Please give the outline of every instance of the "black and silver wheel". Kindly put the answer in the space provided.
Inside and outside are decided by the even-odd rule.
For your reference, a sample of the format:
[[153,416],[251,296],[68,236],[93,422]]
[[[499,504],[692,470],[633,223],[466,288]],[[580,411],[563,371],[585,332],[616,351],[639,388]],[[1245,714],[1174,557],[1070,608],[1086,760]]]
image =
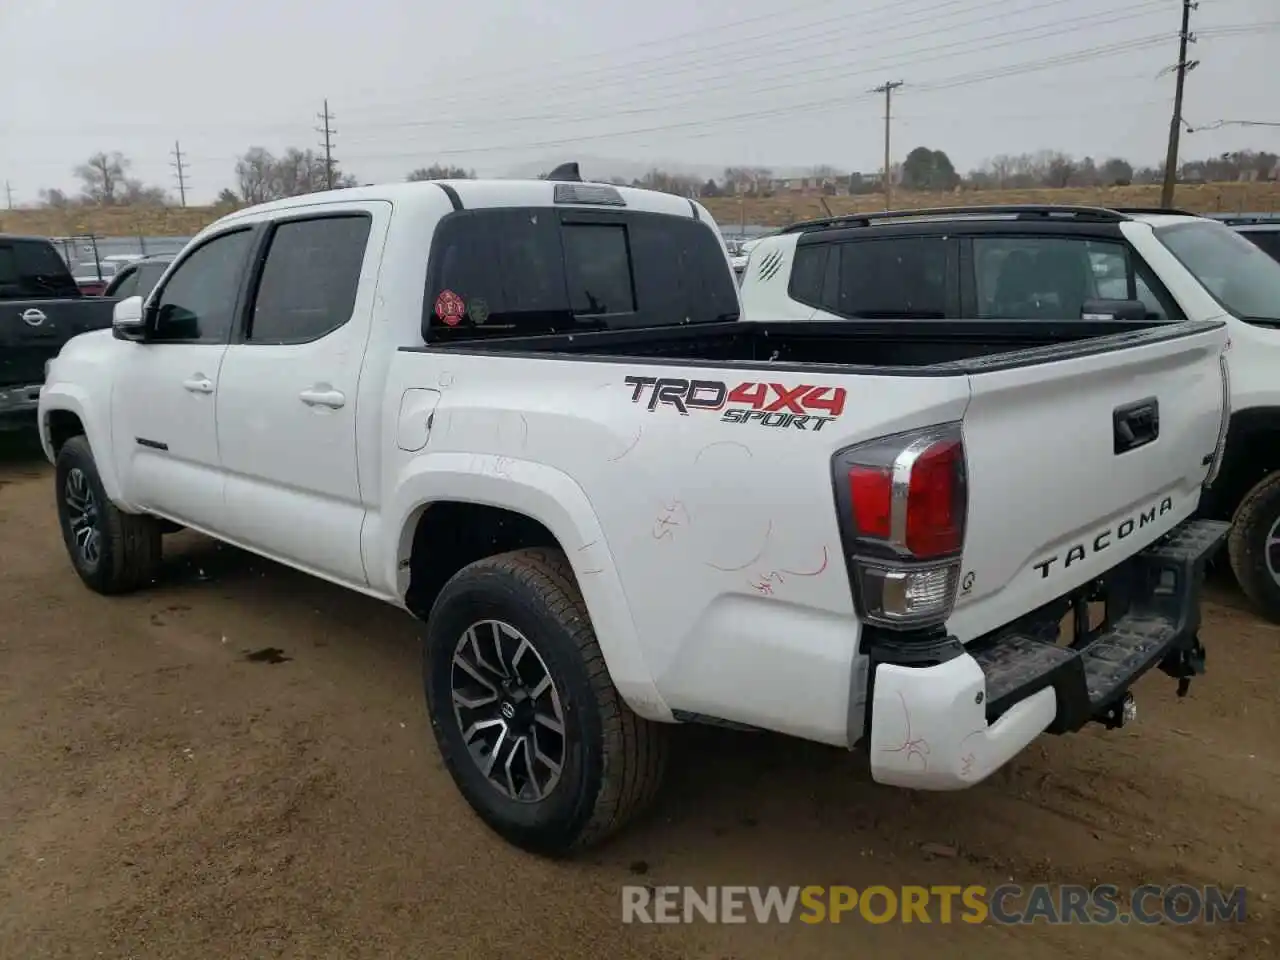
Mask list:
[[88,572],[96,569],[101,557],[101,541],[102,537],[98,502],[87,475],[81,467],[75,465],[67,473],[62,492],[67,515],[67,520],[73,545],[75,564]]
[[454,718],[472,760],[499,793],[514,801],[537,803],[554,790],[563,772],[565,757],[565,723],[561,696],[541,655],[516,627],[498,620],[485,620],[469,626],[458,640],[453,653],[450,681]]
[[1262,480],[1245,496],[1236,512],[1228,544],[1228,550],[1233,571],[1244,593],[1270,621],[1280,623],[1280,472]]
[[665,765],[667,729],[636,716],[623,702],[610,679],[568,562],[559,551],[528,549],[499,555],[470,564],[446,583],[428,618],[424,655],[424,682],[432,728],[447,767],[464,798],[489,826],[512,843],[535,852],[557,856],[602,840],[643,809],[657,791]]
[[68,554],[77,573],[85,584],[98,593],[115,594],[131,591],[147,583],[155,574],[161,555],[160,528],[153,518],[122,513],[107,497],[87,440],[83,435],[68,440],[57,452],[55,476],[58,516]]

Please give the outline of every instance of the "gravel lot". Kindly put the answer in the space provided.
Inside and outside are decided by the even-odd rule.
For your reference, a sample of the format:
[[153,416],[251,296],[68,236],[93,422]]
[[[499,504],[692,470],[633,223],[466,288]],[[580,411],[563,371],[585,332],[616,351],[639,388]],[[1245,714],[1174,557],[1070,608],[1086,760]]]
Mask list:
[[[1133,728],[1045,739],[984,785],[956,795],[912,795],[873,785],[858,759],[840,751],[779,738],[692,729],[682,735],[667,788],[655,813],[606,847],[569,864],[542,861],[510,849],[481,826],[456,794],[430,738],[421,698],[415,623],[399,611],[186,533],[167,539],[163,582],[138,595],[108,601],[83,589],[65,557],[54,518],[51,473],[31,444],[0,436],[0,879],[0,957],[252,957],[805,958],[834,956],[1036,958],[1276,957],[1280,947],[1280,737],[1280,630],[1250,615],[1229,583],[1213,585],[1204,634],[1211,671],[1179,702],[1171,679],[1153,673],[1137,689],[1141,717]],[[1246,884],[1249,922],[1216,927],[1008,927],[915,924],[623,926],[619,920],[621,884],[995,884],[1021,882]]]

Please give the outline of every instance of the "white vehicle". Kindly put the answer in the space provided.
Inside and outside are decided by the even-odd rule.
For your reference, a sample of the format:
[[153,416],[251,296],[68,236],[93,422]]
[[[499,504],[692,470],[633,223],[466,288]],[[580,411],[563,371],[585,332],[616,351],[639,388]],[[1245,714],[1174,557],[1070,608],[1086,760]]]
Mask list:
[[1229,225],[1175,211],[1030,206],[958,208],[851,217],[798,224],[763,242],[740,288],[746,319],[822,321],[854,317],[940,322],[949,330],[960,320],[977,336],[973,318],[998,322],[1023,318],[1029,337],[1041,337],[1043,325],[1087,324],[1090,317],[1125,317],[1140,325],[1191,320],[1226,322],[1229,333],[1230,422],[1220,476],[1202,498],[1200,516],[1234,522],[1228,553],[1237,582],[1263,615],[1280,623],[1280,378],[1280,265]]
[[[876,781],[941,791],[975,785],[1042,734],[1131,719],[1133,679],[1156,665],[1185,683],[1199,668],[1199,573],[1226,525],[1188,521],[1221,451],[1223,323],[1097,324],[1088,331],[989,325],[982,337],[843,322],[812,328],[739,320],[739,297],[718,232],[703,206],[671,195],[581,182],[573,169],[555,180],[406,183],[297,197],[228,214],[191,241],[148,297],[121,300],[112,332],[75,338],[52,364],[38,408],[64,538],[75,570],[90,588],[108,595],[146,586],[160,561],[162,532],[179,524],[401,607],[426,621],[424,688],[436,739],[458,787],[483,820],[515,844],[556,853],[600,840],[641,808],[658,787],[672,723],[702,722],[767,729],[842,747],[865,746]],[[1107,623],[1056,646],[1057,622],[1093,600],[1108,603]]]

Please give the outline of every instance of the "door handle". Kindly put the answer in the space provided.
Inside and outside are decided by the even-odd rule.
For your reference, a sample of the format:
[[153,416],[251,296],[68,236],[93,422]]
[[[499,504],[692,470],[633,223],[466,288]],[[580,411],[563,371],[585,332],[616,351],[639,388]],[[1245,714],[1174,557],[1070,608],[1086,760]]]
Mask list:
[[309,406],[322,406],[334,409],[339,409],[345,405],[345,395],[337,390],[312,388],[301,392],[299,396],[300,400]]
[[186,390],[194,393],[211,394],[214,388],[212,381],[201,375],[197,375],[182,382]]
[[1159,406],[1157,397],[1152,397],[1116,408],[1113,412],[1113,453],[1119,455],[1155,441],[1159,434]]

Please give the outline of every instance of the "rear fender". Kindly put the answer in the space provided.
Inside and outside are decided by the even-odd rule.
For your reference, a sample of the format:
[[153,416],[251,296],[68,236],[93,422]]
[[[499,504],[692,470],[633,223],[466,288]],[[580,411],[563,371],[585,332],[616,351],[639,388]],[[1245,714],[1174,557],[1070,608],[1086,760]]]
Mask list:
[[673,716],[657,690],[645,661],[623,587],[598,519],[581,487],[569,475],[544,464],[497,456],[456,452],[426,453],[414,457],[397,477],[386,511],[391,529],[399,531],[393,549],[384,551],[384,582],[394,584],[398,598],[403,602],[409,586],[409,560],[418,519],[432,501],[463,501],[514,511],[538,521],[556,537],[572,568],[592,620],[598,642],[615,686],[634,712],[651,720],[670,721]]

